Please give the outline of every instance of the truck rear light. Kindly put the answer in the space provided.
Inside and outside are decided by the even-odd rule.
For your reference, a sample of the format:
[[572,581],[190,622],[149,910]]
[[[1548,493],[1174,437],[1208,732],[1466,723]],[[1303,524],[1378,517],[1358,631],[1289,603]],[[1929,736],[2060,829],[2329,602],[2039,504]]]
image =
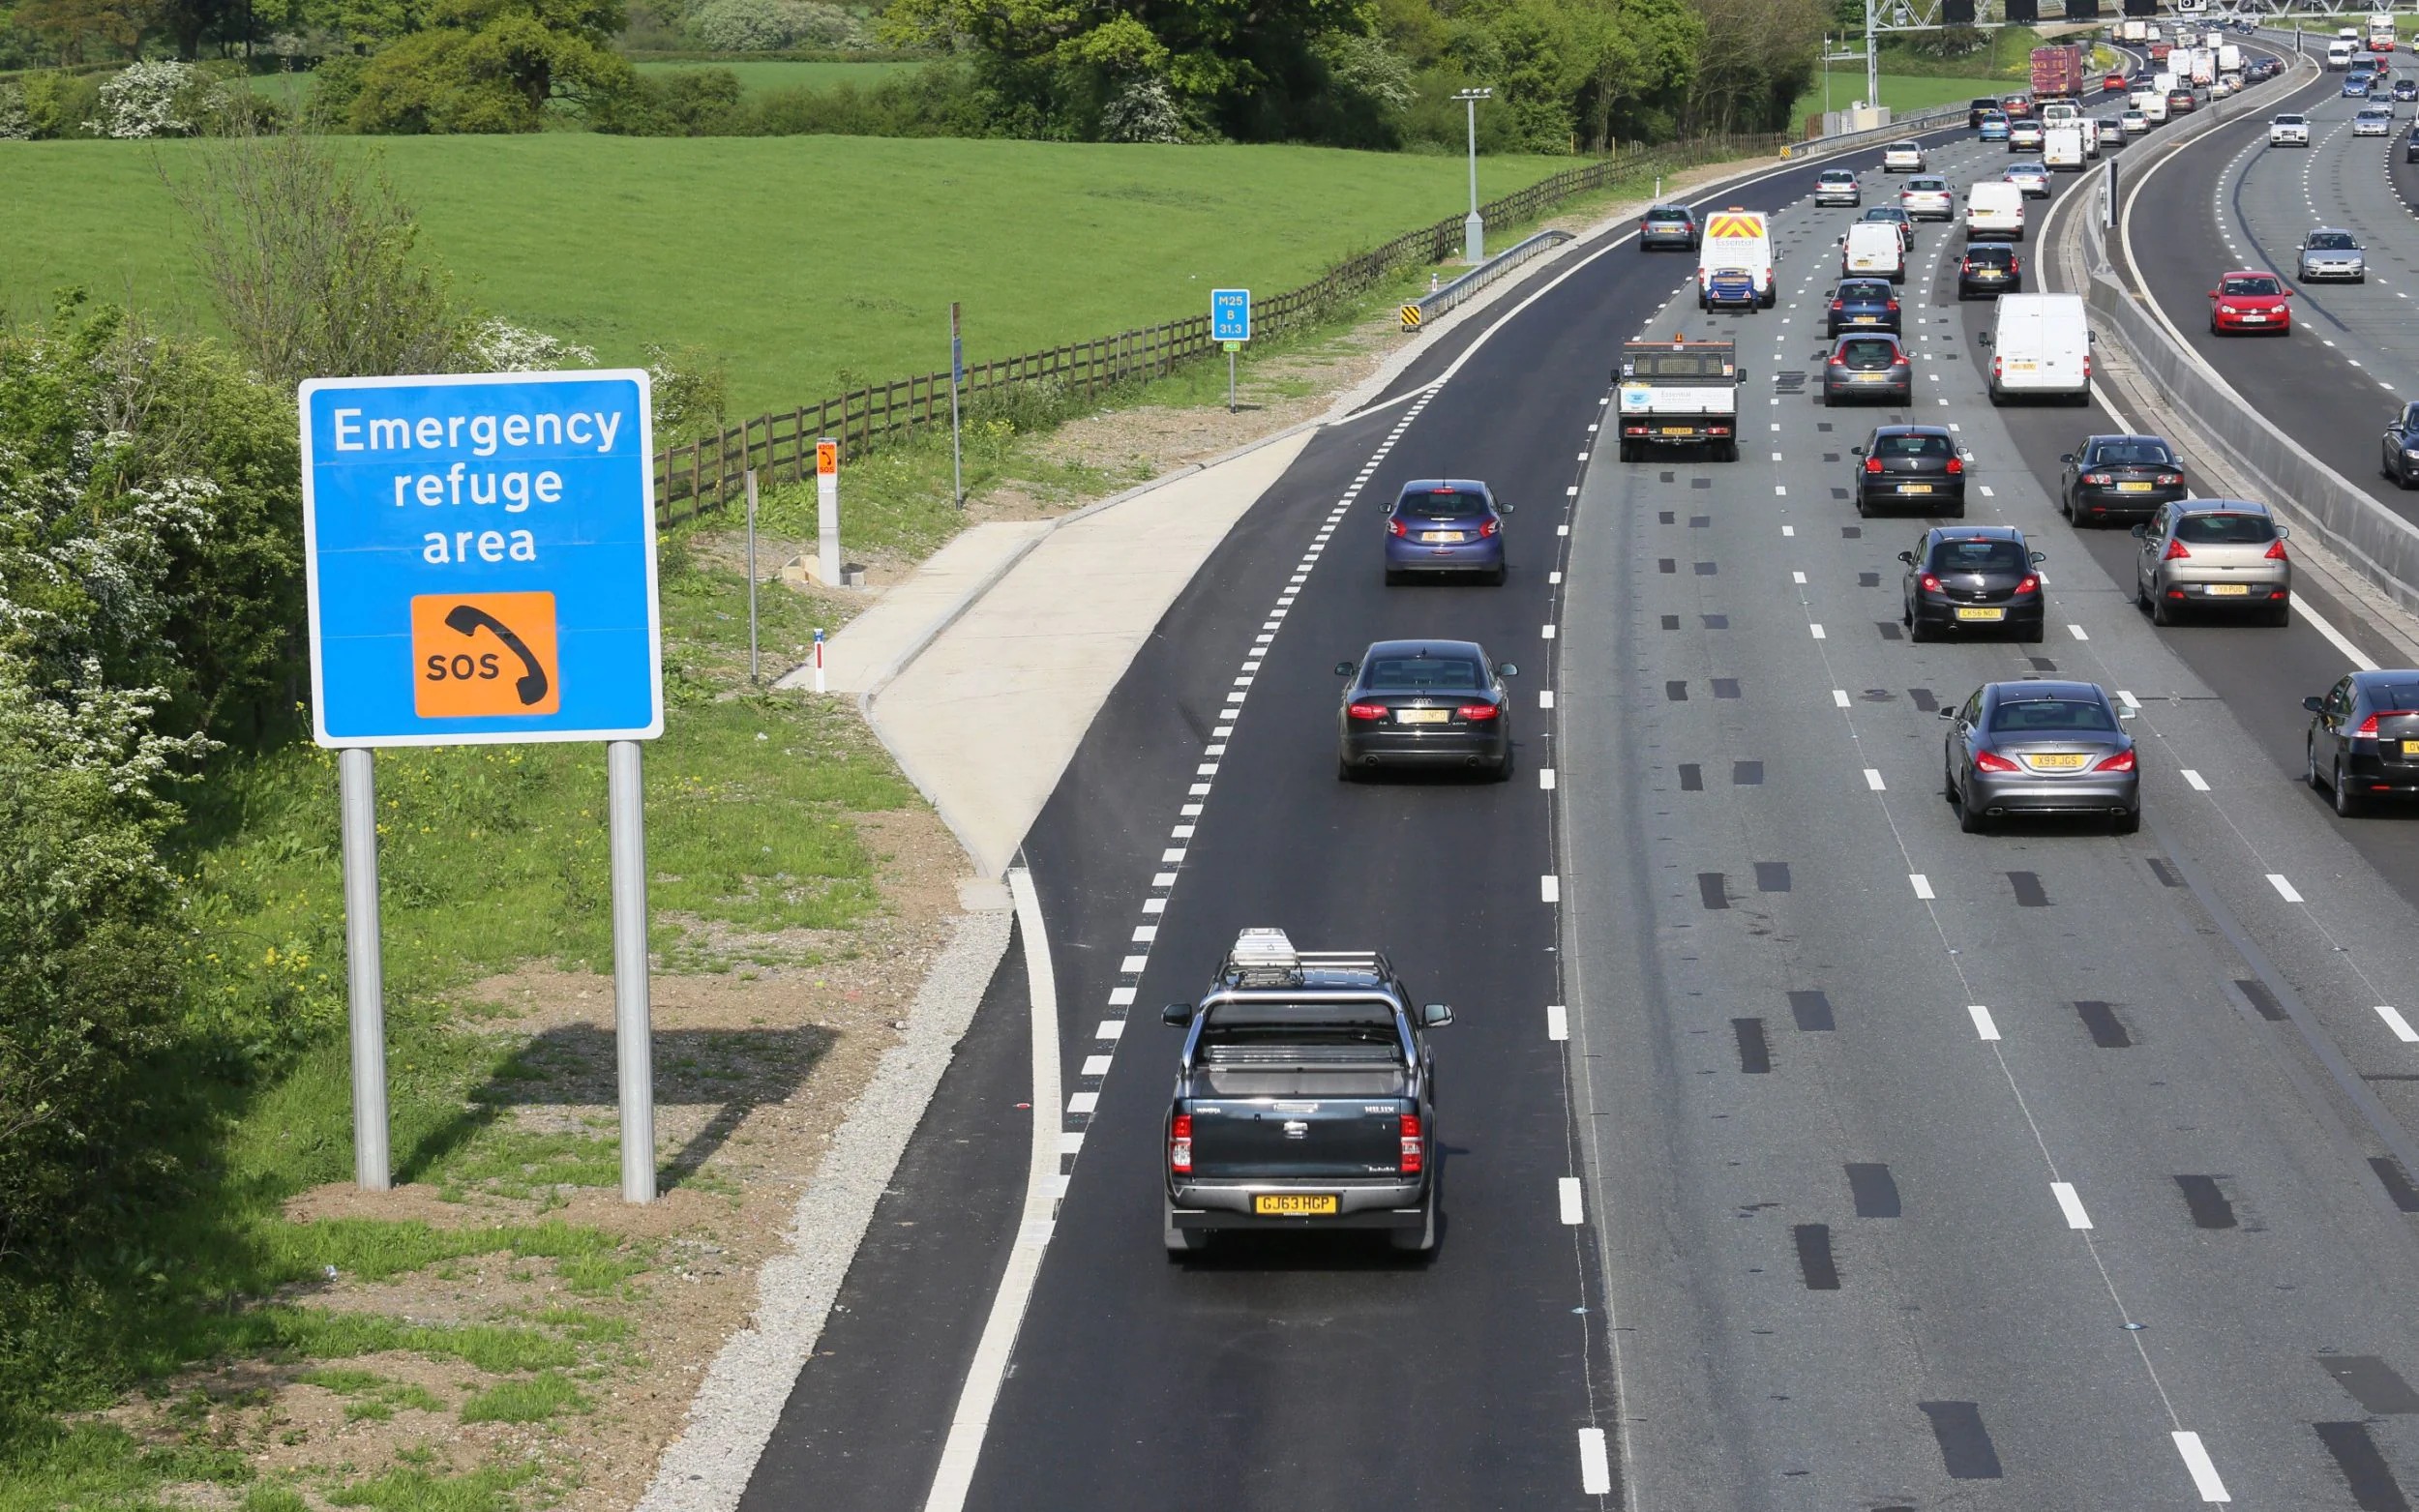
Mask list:
[[2092,360],[2087,353],[2082,360],[2082,374],[2088,382],[2092,374]]
[[2163,555],[2162,560],[2188,559],[2191,553],[2180,538],[2171,541]]
[[1419,1172],[1423,1169],[1424,1151],[1419,1119],[1416,1114],[1405,1113],[1400,1116],[1399,1147],[1401,1171],[1406,1174]]
[[1485,703],[1472,703],[1458,706],[1455,712],[1465,722],[1481,722],[1494,720],[1499,717],[1500,710],[1497,705]]
[[1170,1171],[1178,1173],[1190,1173],[1192,1170],[1192,1115],[1185,1113],[1173,1114],[1170,1127],[1168,1159]]
[[1992,362],[1992,375],[1994,380],[2002,376],[2003,369],[2003,359],[1994,355]]
[[1368,722],[1381,721],[1387,717],[1389,711],[1388,706],[1374,703],[1354,702],[1348,705],[1348,716],[1353,720]]

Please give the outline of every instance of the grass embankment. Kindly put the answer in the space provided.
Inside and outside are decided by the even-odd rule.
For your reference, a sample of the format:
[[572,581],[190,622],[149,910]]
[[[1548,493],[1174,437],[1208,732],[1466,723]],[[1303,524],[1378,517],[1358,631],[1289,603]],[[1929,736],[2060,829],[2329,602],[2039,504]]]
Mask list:
[[[632,1320],[660,1283],[661,1245],[546,1216],[570,1190],[617,1184],[619,1142],[610,1118],[536,1129],[514,1117],[523,1088],[559,1073],[548,1045],[462,995],[469,982],[527,961],[610,971],[610,906],[601,748],[543,745],[381,753],[378,771],[392,1131],[398,1180],[426,1183],[461,1207],[467,1228],[365,1217],[288,1222],[286,1200],[351,1174],[336,796],[328,755],[300,746],[237,765],[194,791],[179,855],[191,883],[195,994],[272,1003],[319,1030],[297,1060],[269,1065],[213,1136],[200,1189],[177,1210],[131,1223],[122,1242],[151,1259],[131,1288],[89,1287],[14,1344],[16,1359],[46,1359],[45,1379],[11,1383],[20,1415],[0,1414],[0,1512],[144,1504],[164,1483],[218,1482],[254,1512],[366,1505],[386,1512],[503,1512],[518,1488],[559,1486],[577,1471],[513,1451],[463,1464],[463,1424],[535,1424],[592,1408],[592,1393],[634,1366]],[[697,563],[677,537],[667,542],[662,578],[670,705],[665,735],[646,754],[650,902],[666,970],[718,969],[747,958],[814,964],[801,939],[847,950],[847,930],[880,908],[871,857],[851,817],[917,802],[860,724],[832,704],[747,688],[745,589],[738,576]],[[343,1426],[407,1413],[423,1439],[368,1474],[342,1453],[303,1461],[314,1429],[276,1414],[277,1391],[296,1380],[341,1397]],[[376,1287],[493,1265],[537,1299],[438,1322],[381,1309]],[[761,593],[762,638],[777,667],[811,637],[812,606],[776,586]],[[164,1402],[164,1385],[191,1366],[232,1363]],[[666,1189],[701,1179],[668,1159]],[[133,1408],[124,1419],[76,1415],[115,1404]]]
[[[647,343],[699,346],[727,362],[733,417],[795,405],[855,385],[946,366],[948,302],[963,302],[969,360],[980,361],[1205,311],[1213,285],[1276,291],[1309,280],[1343,255],[1457,212],[1466,204],[1465,169],[1457,159],[1277,146],[1181,147],[837,137],[660,139],[561,133],[523,137],[393,137],[373,144],[466,299],[517,321],[592,345],[606,364],[637,363]],[[18,143],[0,157],[0,200],[14,209],[0,311],[25,318],[46,311],[50,289],[67,283],[215,330],[163,172],[183,176],[206,143]],[[1571,164],[1568,159],[1507,157],[1480,161],[1480,194],[1504,193]]]

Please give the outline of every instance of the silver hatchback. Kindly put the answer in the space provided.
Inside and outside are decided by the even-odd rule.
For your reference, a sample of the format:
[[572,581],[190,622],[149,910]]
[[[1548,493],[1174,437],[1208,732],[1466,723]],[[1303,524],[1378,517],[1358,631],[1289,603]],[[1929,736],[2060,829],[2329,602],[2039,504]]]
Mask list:
[[2172,624],[2183,610],[2208,608],[2247,613],[2273,627],[2287,624],[2293,569],[2285,545],[2288,532],[2262,502],[2195,498],[2165,503],[2151,520],[2132,528],[2139,543],[2135,577],[2136,602],[2161,625]]
[[2365,281],[2365,252],[2351,232],[2343,229],[2322,227],[2307,233],[2298,255],[2298,278],[2303,282],[2321,280],[2344,280],[2357,282]]
[[1911,220],[1954,220],[1956,213],[1955,193],[1948,180],[1939,176],[1920,175],[1906,181],[1899,193],[1899,206]]

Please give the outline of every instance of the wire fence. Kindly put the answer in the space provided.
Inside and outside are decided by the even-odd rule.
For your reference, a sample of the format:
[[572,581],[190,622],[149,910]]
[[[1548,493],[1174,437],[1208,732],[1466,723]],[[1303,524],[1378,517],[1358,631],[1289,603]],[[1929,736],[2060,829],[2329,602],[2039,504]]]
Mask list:
[[[843,459],[949,422],[949,372],[945,370],[873,384],[788,411],[758,416],[720,433],[659,452],[654,460],[658,519],[668,525],[737,497],[749,469],[767,482],[800,482],[812,470],[818,438],[838,439]],[[1051,385],[1056,396],[1091,396],[1120,385],[1157,378],[1219,350],[1208,312],[966,367],[960,404],[981,410],[1031,386]],[[1456,215],[1334,264],[1316,281],[1251,303],[1254,336],[1274,335],[1316,322],[1400,268],[1441,263],[1460,253],[1465,219]],[[1716,135],[1657,146],[1632,146],[1560,172],[1479,208],[1490,229],[1528,222],[1562,201],[1658,167],[1665,172],[1694,163],[1777,150],[1789,138],[1780,133]]]

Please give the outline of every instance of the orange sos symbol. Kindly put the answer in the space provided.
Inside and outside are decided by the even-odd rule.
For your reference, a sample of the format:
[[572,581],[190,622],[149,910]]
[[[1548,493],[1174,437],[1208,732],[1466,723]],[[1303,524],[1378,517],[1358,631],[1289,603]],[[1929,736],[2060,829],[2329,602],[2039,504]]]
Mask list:
[[554,595],[543,592],[423,595],[411,599],[412,661],[416,714],[429,719],[553,714],[560,709],[560,687]]

